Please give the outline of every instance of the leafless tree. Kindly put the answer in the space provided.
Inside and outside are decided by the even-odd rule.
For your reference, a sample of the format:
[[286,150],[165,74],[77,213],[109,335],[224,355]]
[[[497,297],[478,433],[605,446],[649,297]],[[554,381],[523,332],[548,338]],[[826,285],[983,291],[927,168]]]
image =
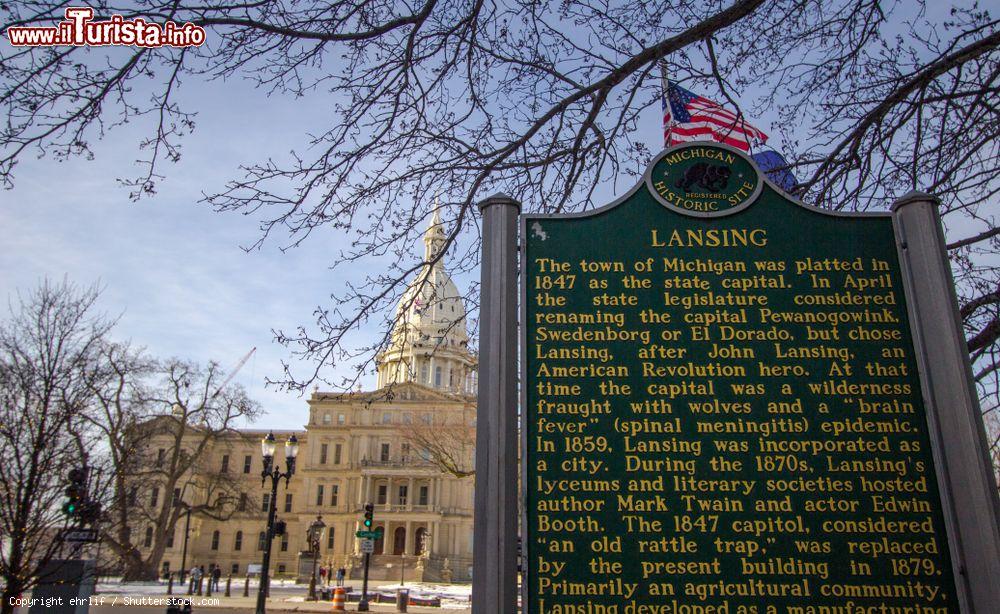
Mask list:
[[96,446],[87,448],[88,463],[92,468],[94,478],[90,495],[102,504],[103,513],[99,524],[102,540],[108,543],[115,559],[121,562],[125,576],[130,575],[138,553],[131,545],[131,529],[128,522],[129,493],[132,478],[142,467],[142,451],[135,440],[135,434],[140,432],[140,425],[153,418],[152,409],[147,401],[150,393],[147,388],[155,370],[155,362],[141,350],[122,343],[108,342],[101,347],[101,359],[87,372],[87,384],[93,399],[93,410],[86,414],[82,440],[92,441]]
[[460,478],[475,476],[474,458],[475,442],[475,428],[460,416],[454,416],[450,421],[442,423],[416,423],[408,427],[403,436],[405,441],[415,450],[444,473]]
[[[68,522],[61,509],[69,469],[85,466],[89,468],[88,497],[104,505],[99,525],[102,541],[123,562],[125,579],[154,579],[164,548],[185,508],[173,503],[180,499],[195,513],[224,519],[236,509],[237,484],[233,476],[207,464],[206,457],[221,435],[259,414],[260,408],[239,385],[226,385],[226,374],[214,363],[203,366],[176,359],[157,361],[127,343],[114,343],[109,337],[114,322],[94,310],[100,293],[96,287],[80,288],[66,281],[56,284],[48,281],[11,304],[9,320],[0,323],[0,466],[4,466],[4,479],[0,481],[0,576],[4,580],[3,612],[9,612],[10,598],[30,589],[39,578],[39,571],[52,560],[72,553],[57,537]],[[139,549],[146,526],[154,527],[149,548]]]
[[97,312],[95,306],[100,291],[95,287],[80,288],[67,282],[57,283],[45,281],[36,289],[12,301],[9,318],[0,324],[0,467],[4,468],[0,488],[0,572],[4,585],[0,610],[4,614],[14,611],[11,599],[30,589],[37,582],[42,569],[65,554],[57,533],[68,524],[60,509],[69,470],[80,466],[79,449],[74,434],[78,431],[82,417],[90,408],[90,396],[86,381],[86,372],[99,358],[100,348],[114,323]]
[[232,385],[220,389],[226,374],[213,362],[204,367],[180,360],[152,361],[125,345],[106,346],[104,377],[93,378],[93,389],[99,410],[93,413],[91,427],[101,435],[105,479],[99,486],[106,509],[101,535],[104,543],[123,563],[123,580],[154,580],[164,552],[177,527],[178,520],[187,512],[225,520],[237,509],[238,485],[234,475],[208,463],[208,457],[223,435],[233,432],[236,426],[259,415],[260,408],[241,387]]
[[[593,207],[597,187],[634,181],[650,158],[649,143],[657,144],[661,62],[673,80],[741,109],[752,120],[769,112],[777,117],[772,142],[786,154],[801,182],[797,195],[822,207],[847,210],[883,209],[904,192],[920,187],[942,198],[966,331],[985,406],[997,402],[999,275],[992,259],[1000,232],[990,208],[997,195],[1000,65],[998,20],[975,4],[949,7],[918,1],[890,3],[867,0],[698,0],[595,2],[589,0],[478,2],[362,0],[358,2],[173,2],[149,0],[122,4],[98,2],[97,13],[196,23],[208,29],[209,43],[201,48],[116,50],[104,55],[73,48],[2,48],[0,96],[8,115],[1,135],[0,176],[11,183],[16,161],[32,152],[55,156],[90,155],[89,142],[123,122],[147,116],[151,124],[142,176],[124,179],[136,198],[154,192],[165,162],[179,158],[181,136],[194,128],[193,109],[181,108],[176,92],[186,83],[243,77],[275,95],[320,96],[331,101],[330,124],[318,128],[291,157],[269,151],[205,200],[216,209],[254,215],[262,225],[257,245],[276,234],[295,246],[322,225],[341,229],[351,242],[336,259],[343,267],[391,253],[398,263],[355,284],[316,311],[315,323],[276,337],[311,364],[304,373],[286,367],[278,383],[300,390],[345,360],[365,370],[384,338],[371,347],[353,347],[348,335],[371,317],[390,319],[403,287],[423,263],[411,257],[435,195],[439,194],[454,268],[465,272],[477,266],[478,228],[473,203],[500,190],[523,202],[526,211],[576,211]],[[62,17],[63,3],[5,3],[6,25],[50,25]]]

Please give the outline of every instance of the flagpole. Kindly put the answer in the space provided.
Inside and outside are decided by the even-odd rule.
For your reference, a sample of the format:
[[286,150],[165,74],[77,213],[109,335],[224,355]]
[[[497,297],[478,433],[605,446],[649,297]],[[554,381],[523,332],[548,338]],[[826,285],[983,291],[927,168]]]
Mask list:
[[664,148],[669,147],[669,132],[672,128],[673,124],[673,114],[670,106],[669,93],[669,86],[668,67],[665,59],[659,60],[659,66],[661,70],[661,82],[662,90],[661,97],[663,109],[663,134],[664,140],[663,144]]

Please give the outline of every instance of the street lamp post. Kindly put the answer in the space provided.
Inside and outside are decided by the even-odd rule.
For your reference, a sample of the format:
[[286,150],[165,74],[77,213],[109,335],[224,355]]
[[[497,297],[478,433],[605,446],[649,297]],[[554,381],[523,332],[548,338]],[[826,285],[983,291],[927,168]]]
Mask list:
[[266,597],[269,580],[269,571],[271,548],[275,528],[277,491],[281,479],[285,478],[286,488],[295,468],[295,463],[298,451],[298,441],[293,433],[285,443],[285,451],[287,471],[283,472],[273,463],[276,441],[272,431],[266,436],[261,443],[261,447],[263,459],[262,486],[266,484],[267,479],[271,478],[271,492],[269,500],[269,508],[260,581],[255,612],[257,614],[266,614]]
[[185,508],[186,520],[185,519],[184,541],[182,551],[182,558],[179,583],[182,587],[185,581],[186,567],[186,558],[188,545],[191,511],[192,511],[191,506],[176,498],[173,503],[176,506]]
[[326,525],[323,523],[321,515],[318,515],[315,521],[311,523],[307,531],[307,536],[309,541],[312,557],[312,571],[309,588],[308,600],[313,601],[317,601],[316,590],[316,575],[317,559],[319,555],[319,547],[321,538]]

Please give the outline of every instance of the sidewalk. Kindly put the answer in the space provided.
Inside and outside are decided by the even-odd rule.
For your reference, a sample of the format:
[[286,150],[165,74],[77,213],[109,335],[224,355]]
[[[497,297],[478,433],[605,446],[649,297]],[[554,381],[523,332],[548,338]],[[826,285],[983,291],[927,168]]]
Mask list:
[[[243,587],[241,582],[238,588],[234,583],[231,597],[224,597],[224,591],[213,593],[211,597],[204,595],[189,595],[175,586],[172,594],[167,594],[165,585],[148,584],[144,585],[100,585],[96,598],[101,598],[101,605],[116,607],[166,607],[169,600],[190,599],[195,613],[208,608],[214,610],[235,610],[252,613],[256,605],[256,587],[252,583],[249,597],[242,597]],[[332,612],[332,601],[305,601],[305,587],[293,584],[277,583],[272,586],[272,595],[267,601],[267,610],[278,612]],[[471,605],[460,598],[443,599],[441,607],[408,605],[407,611],[416,613],[471,614]],[[370,612],[397,612],[395,603],[377,603],[370,601]],[[346,612],[357,612],[357,601],[346,605]],[[369,599],[374,599],[377,589],[373,587],[369,594]],[[383,590],[391,587],[383,585]]]
[[[211,598],[181,595],[175,595],[171,597],[191,599],[193,603],[199,603],[195,600],[211,600],[216,603],[202,603],[194,607],[195,612],[203,608],[210,608],[214,610],[232,610],[253,611],[256,604],[256,597],[229,597]],[[328,601],[309,602],[303,601],[299,598],[279,598],[267,599],[267,611],[294,612],[332,612],[332,604]],[[419,614],[434,613],[459,614],[471,614],[471,606],[465,607],[457,607],[451,605],[438,607],[408,606],[407,611]],[[375,603],[370,603],[370,612],[397,612],[395,604]],[[347,603],[346,612],[357,612],[357,603]],[[150,594],[141,597],[153,598]],[[169,596],[163,595],[163,600]]]
[[[224,611],[226,610],[253,611],[257,604],[257,597],[208,597],[193,595],[107,595],[107,605],[113,608],[118,607],[166,606],[166,599],[191,599],[194,612],[207,608]],[[303,601],[301,597],[288,598],[276,597],[267,600],[267,610],[275,612],[333,612],[333,604],[328,601]],[[430,612],[453,614],[468,614],[472,612],[472,606],[463,607],[450,604],[440,607],[431,607],[411,605],[407,607],[407,611],[422,614]],[[389,603],[369,603],[369,611],[374,612],[396,612],[396,605]],[[347,603],[346,612],[358,612],[358,603]],[[132,603],[125,605],[126,598]]]

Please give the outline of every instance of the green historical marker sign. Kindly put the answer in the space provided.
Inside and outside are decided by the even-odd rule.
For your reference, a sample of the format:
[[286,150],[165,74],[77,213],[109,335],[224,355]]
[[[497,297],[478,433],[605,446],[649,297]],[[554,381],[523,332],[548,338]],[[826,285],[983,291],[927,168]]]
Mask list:
[[591,213],[565,216],[522,216],[522,334],[526,612],[533,614],[957,612],[959,605],[941,489],[937,474],[891,214],[838,215],[796,203],[766,181],[745,154],[723,145],[694,143],[664,151],[650,166],[644,181],[617,202]]

